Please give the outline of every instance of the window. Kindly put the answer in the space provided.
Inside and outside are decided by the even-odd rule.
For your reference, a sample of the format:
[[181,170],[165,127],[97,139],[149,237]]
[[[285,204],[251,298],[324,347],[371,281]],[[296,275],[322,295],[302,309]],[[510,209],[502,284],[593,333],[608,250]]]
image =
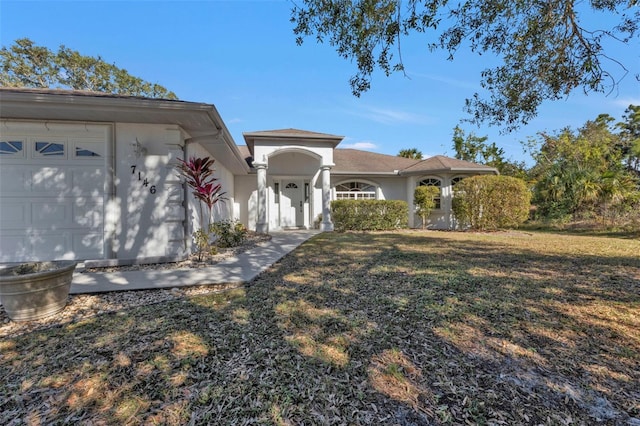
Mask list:
[[75,153],[76,157],[100,157],[100,154],[97,153],[93,151],[79,147],[76,147],[76,149]]
[[60,143],[48,142],[35,142],[35,146],[36,152],[41,156],[49,157],[50,156],[65,156],[64,148],[64,144]]
[[22,153],[23,147],[23,141],[0,141],[0,155],[14,155]]
[[274,201],[277,205],[280,201],[280,186],[279,182],[275,182],[274,185]]
[[288,183],[285,187],[285,189],[296,189],[298,188],[297,184],[293,183]]
[[451,186],[453,187],[459,182],[465,178],[463,177],[454,177],[451,181]]
[[[441,188],[442,184],[440,179],[434,178],[425,178],[419,182],[418,186],[433,186],[438,187],[441,192]],[[435,209],[440,209],[441,207],[441,199],[442,198],[438,197],[435,200]]]
[[374,185],[363,182],[354,181],[340,184],[335,186],[336,194],[336,199],[352,199],[356,200],[369,199],[376,199],[376,188]]

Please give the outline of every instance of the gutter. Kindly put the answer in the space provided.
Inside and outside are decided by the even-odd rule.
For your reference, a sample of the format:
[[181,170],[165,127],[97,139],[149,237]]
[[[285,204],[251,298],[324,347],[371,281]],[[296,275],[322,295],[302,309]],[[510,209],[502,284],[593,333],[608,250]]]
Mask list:
[[361,172],[339,171],[335,171],[331,170],[331,174],[332,176],[337,175],[341,175],[364,176],[397,176],[401,175],[399,171],[397,170],[396,170],[392,172]]
[[425,175],[439,173],[466,172],[473,172],[480,173],[484,172],[489,173],[499,174],[498,170],[494,168],[484,168],[480,169],[476,168],[444,168],[440,169],[435,169],[416,171],[412,171],[408,172],[400,171],[398,174],[401,176],[408,176]]
[[[222,137],[226,144],[232,151],[236,160],[240,165],[245,172],[248,173],[250,172],[250,168],[241,153],[238,147],[221,117],[218,112],[215,106],[211,105],[211,109],[207,111],[208,114],[216,126],[219,132],[222,132]],[[220,123],[220,127],[218,127],[216,123]]]

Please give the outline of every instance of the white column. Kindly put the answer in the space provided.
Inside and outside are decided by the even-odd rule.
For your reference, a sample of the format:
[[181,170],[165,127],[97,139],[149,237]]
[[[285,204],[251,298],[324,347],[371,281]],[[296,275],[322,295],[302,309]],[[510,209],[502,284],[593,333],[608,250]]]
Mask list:
[[267,208],[266,204],[267,194],[267,181],[266,177],[267,163],[255,163],[253,164],[257,171],[257,215],[256,232],[261,233],[268,233]]
[[330,170],[333,165],[322,165],[321,168],[322,189],[322,216],[321,231],[334,231],[334,226],[331,220],[330,204],[331,200],[330,174]]
[[451,223],[452,209],[452,198],[451,177],[446,177],[442,180],[441,197],[441,206],[444,211],[445,221],[445,225],[446,229],[452,229]]

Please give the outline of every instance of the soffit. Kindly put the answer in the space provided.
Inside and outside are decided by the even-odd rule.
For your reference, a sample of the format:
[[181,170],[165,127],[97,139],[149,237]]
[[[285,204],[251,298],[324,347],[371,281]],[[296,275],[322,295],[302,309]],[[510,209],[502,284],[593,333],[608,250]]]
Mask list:
[[248,167],[214,105],[202,103],[123,96],[92,92],[46,89],[0,88],[0,118],[5,119],[49,120],[126,123],[140,123],[178,125],[189,134],[192,140],[202,144],[223,162],[234,173],[248,172]]

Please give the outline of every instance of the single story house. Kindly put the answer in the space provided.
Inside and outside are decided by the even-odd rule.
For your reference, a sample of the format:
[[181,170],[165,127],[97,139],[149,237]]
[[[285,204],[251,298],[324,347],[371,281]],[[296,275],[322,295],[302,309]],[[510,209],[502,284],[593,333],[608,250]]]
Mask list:
[[[209,104],[64,90],[0,88],[0,262],[60,259],[90,260],[105,264],[165,261],[183,258],[191,251],[191,234],[199,227],[196,202],[174,168],[179,158],[211,156],[215,159],[216,176],[226,192],[226,202],[217,204],[215,214],[218,219],[237,219],[250,229],[262,232],[319,226],[325,232],[333,229],[330,213],[330,201],[338,199],[397,199],[407,201],[412,209],[413,191],[417,185],[434,185],[440,188],[441,196],[429,222],[430,227],[444,229],[455,227],[451,212],[451,187],[465,176],[498,172],[492,168],[442,156],[436,156],[421,161],[352,149],[338,149],[342,136],[292,129],[243,133],[245,145],[237,145],[215,107]],[[411,213],[409,226],[420,227],[420,219]]]

